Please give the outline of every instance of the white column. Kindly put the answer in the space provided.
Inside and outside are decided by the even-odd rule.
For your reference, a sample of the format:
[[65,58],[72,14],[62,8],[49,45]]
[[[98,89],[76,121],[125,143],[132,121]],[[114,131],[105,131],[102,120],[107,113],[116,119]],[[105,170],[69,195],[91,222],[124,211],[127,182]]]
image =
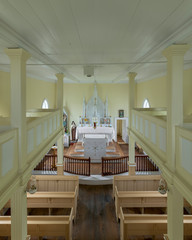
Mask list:
[[183,122],[183,69],[184,55],[189,48],[189,46],[187,45],[172,45],[163,51],[163,55],[167,58],[167,105],[168,103],[167,112],[167,152],[168,166],[170,170],[174,172],[175,170],[175,126],[177,125],[181,125]]
[[128,73],[129,83],[129,88],[128,93],[129,101],[128,118],[129,123],[128,125],[130,130],[131,128],[132,123],[131,118],[132,120],[131,116],[131,112],[134,107],[135,107],[135,96],[136,98],[135,93],[135,78],[137,74],[138,73],[133,72],[129,72],[131,73]]
[[63,82],[64,74],[62,73],[57,73],[56,75],[57,79],[56,98],[56,108],[60,110],[61,112],[61,124],[64,124],[62,123],[63,121]]
[[57,141],[57,174],[59,175],[63,175],[63,154],[64,148],[63,139],[63,135],[61,135]]
[[169,186],[169,190],[167,196],[167,207],[168,225],[168,236],[170,240],[174,240],[177,239],[182,240],[183,238],[183,199],[182,195],[178,192],[174,186]]
[[12,196],[11,199],[11,240],[18,240],[18,239],[22,240],[26,240],[27,234],[27,195],[25,189],[27,188],[22,186],[23,187],[19,187]]
[[[57,107],[60,111],[61,115],[61,123],[63,126],[63,82],[64,74],[62,73],[58,73],[57,75],[56,73],[57,81]],[[63,153],[64,149],[63,138],[64,131],[63,133],[59,138],[57,141],[57,174],[59,175],[63,175]]]
[[11,126],[14,128],[18,128],[19,132],[19,144],[18,148],[19,156],[19,166],[20,172],[26,163],[26,146],[27,148],[26,141],[27,143],[26,134],[26,62],[27,60],[30,56],[30,54],[24,50],[19,48],[17,49],[6,49],[5,52],[9,57],[10,59],[10,69],[11,91],[11,117],[10,115],[11,122]]
[[135,175],[135,166],[136,168],[135,161],[135,141],[131,135],[130,132],[131,132],[132,122],[132,116],[131,112],[132,110],[135,106],[135,78],[137,74],[138,73],[132,72],[131,71],[128,75],[129,79],[129,101],[128,118],[128,126],[129,144],[129,175]]
[[[163,51],[163,55],[167,58],[167,101],[168,105],[167,110],[167,165],[170,171],[175,172],[175,157],[176,153],[175,144],[175,126],[183,124],[183,69],[184,55],[189,48],[189,45],[172,45]],[[169,186],[168,199],[167,198],[168,204],[167,210],[168,214],[168,236],[170,240],[178,239],[183,240],[183,198],[179,192],[176,189],[174,184]]]

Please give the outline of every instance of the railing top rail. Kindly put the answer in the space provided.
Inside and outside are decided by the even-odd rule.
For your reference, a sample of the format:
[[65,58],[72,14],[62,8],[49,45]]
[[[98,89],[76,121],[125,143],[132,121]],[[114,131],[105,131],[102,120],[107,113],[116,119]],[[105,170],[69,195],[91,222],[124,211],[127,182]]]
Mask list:
[[90,161],[90,158],[78,157],[74,157],[66,155],[64,155],[64,158],[66,158],[74,160],[81,160]]
[[48,108],[50,109],[29,109],[25,112],[27,113],[31,113],[42,112],[49,112],[47,113],[52,112],[56,112],[54,111],[59,109],[52,109]]
[[118,157],[102,157],[102,160],[105,160],[103,161],[108,160],[117,160],[124,159],[129,157],[127,154],[126,156]]
[[153,111],[165,111],[166,113],[167,109],[168,108],[163,107],[160,107],[156,108],[134,108],[134,110],[140,111],[144,111],[148,112]]
[[57,157],[57,155],[51,154],[45,154],[45,157]]
[[165,127],[166,129],[166,120],[167,119],[161,118],[165,116],[155,115],[157,116],[148,114],[146,112],[135,110],[133,110],[131,111],[137,115],[142,116],[143,118],[156,123],[160,125],[161,126]]
[[40,117],[35,117],[34,120],[31,121],[27,123],[27,129],[28,129],[32,128],[38,124],[42,123],[42,121],[43,121],[50,118],[52,116],[58,113],[59,113],[60,110],[56,109],[54,110],[56,111],[51,112],[48,114],[44,116]]

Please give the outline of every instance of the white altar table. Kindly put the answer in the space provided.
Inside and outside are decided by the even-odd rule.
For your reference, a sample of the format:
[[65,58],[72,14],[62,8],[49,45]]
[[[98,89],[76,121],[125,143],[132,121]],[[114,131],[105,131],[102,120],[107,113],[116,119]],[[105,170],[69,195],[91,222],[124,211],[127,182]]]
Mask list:
[[104,134],[85,134],[84,141],[84,157],[89,158],[90,156],[92,164],[93,163],[101,163],[101,158],[106,156],[106,151],[107,139]]
[[100,136],[100,134],[105,135],[106,139],[107,137],[108,142],[111,142],[114,138],[115,140],[115,132],[113,127],[96,127],[96,129],[95,129],[92,127],[80,127],[78,126],[76,130],[76,139],[78,139],[78,141],[83,141],[84,136],[85,138],[85,134],[88,135],[88,134],[95,135],[95,136],[99,134]]

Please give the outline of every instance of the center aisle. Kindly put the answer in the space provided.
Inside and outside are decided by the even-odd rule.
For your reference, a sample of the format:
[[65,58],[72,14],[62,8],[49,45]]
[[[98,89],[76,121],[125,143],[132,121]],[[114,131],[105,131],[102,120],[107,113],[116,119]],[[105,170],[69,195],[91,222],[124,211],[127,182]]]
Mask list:
[[77,214],[75,222],[73,228],[73,240],[119,240],[120,238],[119,231],[120,233],[119,224],[116,219],[115,212],[115,208],[114,201],[112,195],[112,185],[91,186],[87,185],[79,185],[79,196],[77,208]]

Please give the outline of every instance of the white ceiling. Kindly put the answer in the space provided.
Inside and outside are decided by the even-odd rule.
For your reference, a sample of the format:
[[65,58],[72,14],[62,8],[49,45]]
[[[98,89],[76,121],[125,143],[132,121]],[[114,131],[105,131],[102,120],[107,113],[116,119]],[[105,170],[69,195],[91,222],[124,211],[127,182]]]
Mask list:
[[[32,57],[27,63],[27,75],[32,77],[53,82],[56,78],[54,73],[63,72],[65,75],[64,83],[87,83],[95,81],[98,83],[124,83],[128,82],[127,74],[131,71],[137,72],[136,81],[142,81],[163,75],[166,73],[166,59],[161,55],[162,50],[174,43],[185,43],[192,44],[192,0],[0,0],[0,70],[9,71],[9,59],[4,53],[4,49],[8,47],[22,47],[31,53]],[[84,76],[83,67],[89,65],[94,67],[94,76],[90,78]],[[185,68],[192,67],[192,49],[185,55]]]

